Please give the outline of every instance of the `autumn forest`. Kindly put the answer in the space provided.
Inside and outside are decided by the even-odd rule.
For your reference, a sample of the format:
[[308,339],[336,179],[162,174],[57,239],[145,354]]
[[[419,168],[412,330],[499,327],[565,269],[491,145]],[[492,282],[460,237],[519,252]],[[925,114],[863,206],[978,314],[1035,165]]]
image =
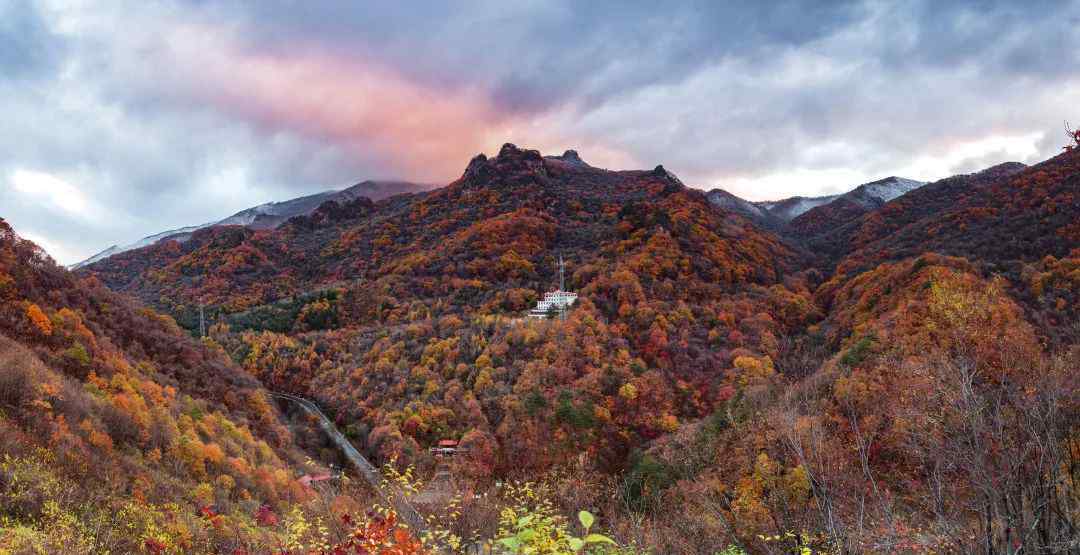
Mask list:
[[[494,157],[474,157],[458,180],[432,191],[324,204],[275,228],[213,226],[67,271],[0,219],[0,553],[635,553],[1068,553],[1080,547],[1080,147],[1030,167],[1011,163],[930,183],[869,211],[819,210],[789,226],[770,225],[714,204],[666,170],[613,171],[592,167],[572,152],[553,157],[507,144]],[[383,486],[370,485],[310,413],[273,392],[309,399],[382,475]],[[560,319],[523,317],[558,281],[556,260],[567,260],[566,287],[580,298]],[[458,443],[452,457],[431,450],[445,439]],[[409,522],[399,503],[415,507],[424,523]]]

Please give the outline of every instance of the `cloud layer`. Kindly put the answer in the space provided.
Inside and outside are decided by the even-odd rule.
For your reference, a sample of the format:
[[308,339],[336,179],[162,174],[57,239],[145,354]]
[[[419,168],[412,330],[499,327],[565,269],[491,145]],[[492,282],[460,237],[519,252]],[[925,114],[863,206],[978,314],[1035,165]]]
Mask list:
[[1035,161],[1052,155],[1063,143],[1061,119],[1080,119],[1080,50],[1070,46],[1080,25],[1080,5],[1074,2],[684,2],[668,5],[643,2],[564,2],[376,3],[167,0],[120,2],[10,0],[0,5],[0,104],[6,117],[0,138],[0,213],[22,233],[39,239],[62,262],[71,263],[106,247],[173,227],[214,220],[257,203],[338,187],[367,178],[399,178],[442,184],[456,177],[472,155],[510,141],[554,152],[576,147],[590,163],[620,168],[665,165],[694,187],[720,186],[753,199],[832,192],[890,174],[929,180],[1007,160]]

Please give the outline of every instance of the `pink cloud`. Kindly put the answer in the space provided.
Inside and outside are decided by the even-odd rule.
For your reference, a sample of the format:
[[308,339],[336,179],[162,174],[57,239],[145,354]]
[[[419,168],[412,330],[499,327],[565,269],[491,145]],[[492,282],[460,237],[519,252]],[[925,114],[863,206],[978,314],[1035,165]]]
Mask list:
[[395,171],[399,177],[439,183],[456,178],[472,156],[479,152],[495,152],[504,141],[521,141],[522,146],[537,148],[580,148],[587,157],[593,151],[595,161],[621,163],[631,158],[615,149],[586,141],[567,143],[557,130],[537,125],[536,120],[522,121],[513,114],[501,112],[480,88],[432,89],[412,81],[362,55],[330,55],[302,49],[288,54],[247,51],[217,29],[188,25],[174,28],[166,39],[166,52],[175,73],[169,80],[186,94],[269,131],[295,133],[329,142]]

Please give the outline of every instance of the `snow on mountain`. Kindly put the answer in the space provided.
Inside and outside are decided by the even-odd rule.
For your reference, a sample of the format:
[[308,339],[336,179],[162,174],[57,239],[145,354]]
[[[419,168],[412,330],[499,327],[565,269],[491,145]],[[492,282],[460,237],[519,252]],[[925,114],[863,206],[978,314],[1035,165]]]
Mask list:
[[910,191],[925,185],[925,182],[917,181],[893,176],[885,179],[860,186],[868,195],[879,199],[885,202],[890,201]]
[[856,203],[867,209],[871,209],[923,185],[925,183],[894,176],[862,185],[842,194],[829,195],[816,197],[807,197],[797,196],[775,201],[748,201],[721,189],[713,189],[707,193],[709,200],[715,205],[756,218],[777,221],[788,222],[818,207],[843,199]]
[[816,207],[829,203],[836,199],[840,195],[831,195],[819,197],[794,197],[775,202],[769,212],[773,216],[786,221],[789,221],[802,214]]
[[864,184],[835,198],[851,202],[867,210],[871,210],[925,184],[924,182],[892,176],[884,179]]
[[112,246],[83,261],[73,264],[68,268],[73,270],[89,265],[119,253],[151,245],[167,238],[181,242],[186,241],[194,231],[212,226],[237,225],[258,229],[270,229],[278,226],[293,217],[310,213],[324,203],[331,200],[345,202],[361,197],[367,197],[375,201],[398,194],[418,192],[431,187],[425,185],[399,181],[369,181],[362,182],[341,190],[332,190],[278,202],[270,202],[246,209],[220,220],[199,225],[170,230],[148,236],[129,244]]
[[69,269],[74,270],[99,261],[119,253],[140,248],[154,244],[163,239],[168,238],[173,238],[181,242],[186,241],[194,231],[217,224],[213,223],[202,224],[204,225],[190,226],[167,231],[145,237],[135,242],[124,245],[113,245],[87,259],[69,266]]
[[813,208],[830,202],[839,196],[833,195],[821,197],[793,197],[776,201],[760,201],[754,202],[743,199],[724,190],[717,188],[708,192],[707,197],[714,205],[762,220],[771,220],[774,224],[788,221]]
[[129,249],[118,245],[113,245],[80,262],[68,266],[69,269],[73,270],[99,261]]
[[714,205],[736,212],[753,217],[764,218],[768,217],[768,208],[751,202],[741,198],[722,189],[714,189],[705,194],[709,201]]
[[877,210],[888,202],[924,185],[922,182],[896,177],[891,177],[864,184],[838,197],[831,202],[811,209],[789,221],[785,231],[805,238],[831,233],[844,224],[857,219],[867,213]]

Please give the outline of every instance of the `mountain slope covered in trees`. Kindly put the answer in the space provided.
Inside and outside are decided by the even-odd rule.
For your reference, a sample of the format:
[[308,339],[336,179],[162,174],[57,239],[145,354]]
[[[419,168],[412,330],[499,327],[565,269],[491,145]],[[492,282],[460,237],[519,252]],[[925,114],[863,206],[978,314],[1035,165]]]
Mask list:
[[922,182],[892,176],[888,178],[865,184],[837,197],[829,203],[817,206],[791,219],[785,231],[797,237],[806,238],[829,233],[836,227],[878,208],[890,201],[924,185]]
[[[327,203],[309,216],[295,218],[276,231],[226,227],[201,230],[185,243],[166,242],[109,258],[84,270],[115,290],[129,292],[176,315],[200,302],[231,313],[345,281],[376,280],[394,275],[398,300],[439,298],[467,312],[494,302],[519,311],[554,281],[554,261],[559,253],[572,262],[571,272],[583,272],[593,265],[608,264],[647,248],[658,258],[636,257],[647,273],[668,279],[691,276],[727,291],[744,283],[773,284],[799,266],[800,254],[772,234],[761,231],[741,217],[713,210],[700,192],[685,187],[661,167],[651,171],[607,171],[506,145],[495,159],[474,158],[462,178],[439,190],[373,202],[363,198],[343,203]],[[690,257],[665,249],[676,244]],[[524,294],[523,287],[534,291],[530,299],[516,298]]]
[[719,188],[712,189],[706,194],[710,201],[720,207],[743,215],[768,228],[781,229],[803,236],[812,235],[828,228],[827,222],[838,224],[875,208],[924,184],[918,181],[892,176],[887,178],[864,184],[844,193],[815,197],[796,196],[776,201],[748,201]]
[[356,531],[358,525],[341,517],[367,512],[372,495],[356,487],[341,491],[335,500],[301,483],[301,475],[326,471],[307,457],[264,388],[254,377],[231,361],[218,345],[193,339],[169,318],[104,288],[95,279],[81,280],[58,266],[34,244],[20,237],[0,218],[0,550],[6,553],[254,553],[297,551],[334,543]]
[[332,190],[278,202],[269,202],[245,209],[230,216],[214,222],[160,232],[125,245],[113,245],[87,259],[72,265],[70,269],[77,269],[127,251],[155,244],[166,239],[181,242],[188,240],[193,232],[210,227],[235,225],[258,229],[273,229],[293,217],[308,214],[327,201],[345,202],[362,197],[378,200],[399,194],[403,194],[421,191],[430,188],[425,185],[399,181],[377,181],[367,180],[341,190]]
[[[805,238],[783,237],[685,187],[667,170],[611,171],[590,167],[575,156],[550,157],[506,144],[496,157],[477,156],[458,180],[436,191],[385,199],[329,203],[272,231],[228,227],[200,230],[186,243],[166,242],[109,258],[80,273],[159,308],[193,330],[200,302],[211,319],[211,339],[264,385],[312,397],[334,415],[352,439],[377,460],[434,467],[426,448],[443,438],[460,439],[468,452],[455,460],[455,475],[470,489],[484,492],[503,479],[545,477],[565,508],[593,506],[618,539],[662,553],[716,552],[734,543],[756,552],[799,549],[906,552],[967,551],[1023,545],[1027,551],[1068,550],[1078,522],[1077,385],[1080,238],[1075,235],[1080,152],[1070,151],[1031,168],[1007,165],[926,185],[872,209],[827,214],[837,229]],[[582,299],[564,320],[527,321],[519,316],[557,282],[554,264],[560,254],[571,264],[567,283]]]

